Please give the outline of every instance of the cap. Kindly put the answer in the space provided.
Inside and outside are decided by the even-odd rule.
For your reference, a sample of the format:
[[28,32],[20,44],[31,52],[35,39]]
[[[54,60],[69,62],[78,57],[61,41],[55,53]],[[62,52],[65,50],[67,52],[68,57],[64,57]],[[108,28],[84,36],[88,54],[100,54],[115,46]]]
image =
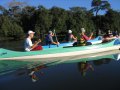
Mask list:
[[34,33],[32,34],[36,33],[31,30],[29,30],[28,33],[29,34]]
[[72,33],[72,30],[68,30],[68,33]]
[[81,28],[81,32],[85,32],[85,29],[83,28]]
[[49,33],[52,33],[52,31],[49,31]]

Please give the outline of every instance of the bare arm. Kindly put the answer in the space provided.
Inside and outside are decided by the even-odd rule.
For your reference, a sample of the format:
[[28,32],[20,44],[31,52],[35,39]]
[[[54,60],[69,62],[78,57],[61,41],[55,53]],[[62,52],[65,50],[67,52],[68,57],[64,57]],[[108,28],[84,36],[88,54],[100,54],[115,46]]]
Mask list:
[[58,45],[60,43],[58,42],[52,42],[52,44],[54,44]]
[[89,38],[89,40],[92,39],[93,35],[93,34],[92,32]]
[[40,38],[39,40],[35,42],[31,48],[32,49],[33,49],[41,42]]

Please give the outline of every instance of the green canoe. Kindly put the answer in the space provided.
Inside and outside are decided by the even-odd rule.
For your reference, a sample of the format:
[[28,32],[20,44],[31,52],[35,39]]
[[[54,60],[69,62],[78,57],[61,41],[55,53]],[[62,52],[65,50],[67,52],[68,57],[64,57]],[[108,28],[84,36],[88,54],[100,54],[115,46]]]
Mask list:
[[119,50],[120,46],[120,39],[118,39],[111,41],[112,42],[96,45],[85,46],[77,47],[73,47],[65,48],[61,47],[55,48],[47,49],[40,51],[36,51],[24,52],[14,51],[8,50],[1,48],[0,51],[0,60],[12,60],[27,61],[45,61],[47,62],[52,61],[56,61],[63,60],[61,61],[72,60],[82,58],[84,56],[88,54],[92,54],[104,52],[109,51],[115,50]]
[[120,58],[119,50],[115,50],[111,52],[98,53],[94,54],[90,54],[86,55],[81,58],[75,60],[74,58],[74,60],[70,60],[62,61],[63,60],[59,61],[50,61],[46,63],[45,59],[44,61],[37,61],[33,63],[33,62],[26,61],[22,61],[4,60],[0,61],[0,75],[2,75],[7,74],[12,72],[16,72],[16,70],[19,72],[21,72],[21,70],[25,70],[23,71],[27,72],[29,68],[29,70],[38,66],[45,66],[47,67],[59,64],[68,63],[76,63],[81,62],[92,61],[106,59],[106,58],[108,59],[119,60]]

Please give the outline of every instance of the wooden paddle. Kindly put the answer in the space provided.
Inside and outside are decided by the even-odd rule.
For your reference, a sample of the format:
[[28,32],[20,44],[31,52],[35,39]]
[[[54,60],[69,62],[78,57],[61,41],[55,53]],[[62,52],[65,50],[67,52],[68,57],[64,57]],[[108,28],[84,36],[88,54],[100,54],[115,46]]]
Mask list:
[[39,40],[35,42],[33,46],[30,48],[34,49],[41,41],[41,39],[39,39]]
[[[58,41],[55,30],[54,28],[54,33],[56,40],[57,44],[58,42]],[[58,47],[59,47],[58,43],[57,46]]]

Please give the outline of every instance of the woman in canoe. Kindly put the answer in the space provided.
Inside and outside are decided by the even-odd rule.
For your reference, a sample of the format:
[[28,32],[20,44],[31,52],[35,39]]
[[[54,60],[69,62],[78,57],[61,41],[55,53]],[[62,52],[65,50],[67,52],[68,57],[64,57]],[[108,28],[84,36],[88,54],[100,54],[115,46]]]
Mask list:
[[42,50],[42,46],[41,45],[37,45],[42,41],[40,39],[33,44],[32,41],[32,40],[34,36],[35,32],[34,32],[30,30],[28,31],[28,35],[25,41],[24,45],[25,51],[31,51]]
[[81,31],[80,38],[81,36],[80,41],[80,46],[85,46],[87,41],[92,39],[93,35],[93,34],[92,32],[89,38],[85,33],[85,29],[83,28],[81,28]]
[[54,33],[51,31],[50,30],[46,38],[46,44],[48,45],[52,44],[59,45],[59,42],[54,42],[53,39]]
[[77,37],[76,37],[72,34],[72,30],[68,30],[68,32],[67,39],[68,37],[67,41],[70,42],[77,42]]
[[86,41],[91,40],[93,36],[93,33],[90,33],[92,34],[88,37],[89,36],[85,35],[85,31],[86,32],[84,28],[81,28],[81,33],[82,31],[81,35],[82,39],[84,39]]

